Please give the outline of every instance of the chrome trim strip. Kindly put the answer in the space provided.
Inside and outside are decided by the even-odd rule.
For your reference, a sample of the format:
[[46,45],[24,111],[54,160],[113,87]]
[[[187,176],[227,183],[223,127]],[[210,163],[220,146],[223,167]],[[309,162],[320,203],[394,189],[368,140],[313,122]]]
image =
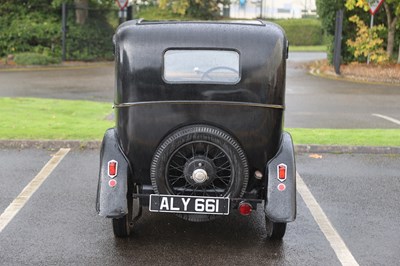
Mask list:
[[132,102],[116,104],[113,105],[113,108],[121,108],[137,106],[143,105],[158,104],[192,104],[213,105],[221,105],[242,106],[249,107],[268,108],[285,110],[285,105],[269,104],[251,103],[243,102],[221,101],[200,101],[196,100],[198,101],[152,101],[136,102]]

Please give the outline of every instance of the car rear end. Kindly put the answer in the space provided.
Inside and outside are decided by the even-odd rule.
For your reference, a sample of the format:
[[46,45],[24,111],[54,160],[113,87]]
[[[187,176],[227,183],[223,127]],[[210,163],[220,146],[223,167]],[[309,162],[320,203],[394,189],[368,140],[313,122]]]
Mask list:
[[[115,34],[116,76],[115,104],[117,125],[106,134],[102,154],[97,206],[100,214],[117,219],[126,215],[129,211],[127,197],[121,197],[124,193],[140,199],[139,206],[149,206],[150,211],[175,213],[182,218],[192,221],[206,221],[229,214],[233,207],[246,214],[264,201],[266,214],[273,223],[285,223],[295,219],[295,167],[292,141],[289,135],[282,130],[283,126],[287,41],[282,30],[276,25],[259,21],[247,23],[235,22],[222,23],[198,22],[154,22],[132,21],[121,25]],[[110,161],[117,161],[125,173],[113,177],[109,176]],[[118,202],[114,207],[110,207],[109,201]],[[123,162],[114,159],[114,151]]]

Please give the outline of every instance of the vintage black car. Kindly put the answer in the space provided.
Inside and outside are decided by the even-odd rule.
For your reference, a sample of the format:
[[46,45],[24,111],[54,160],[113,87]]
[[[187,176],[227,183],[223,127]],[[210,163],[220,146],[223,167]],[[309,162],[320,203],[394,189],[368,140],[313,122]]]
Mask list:
[[283,131],[286,63],[288,55],[288,42],[282,29],[275,24],[262,21],[196,22],[152,21],[134,20],[121,24],[114,37],[115,51],[115,104],[116,126],[106,131],[102,144],[96,206],[99,215],[111,218],[115,236],[124,237],[130,234],[145,205],[151,212],[172,213],[188,221],[203,222],[228,215],[237,210],[241,215],[249,215],[259,204],[263,205],[268,236],[273,239],[280,239],[284,236],[287,222],[294,221],[296,214],[296,175],[293,145],[290,135]]

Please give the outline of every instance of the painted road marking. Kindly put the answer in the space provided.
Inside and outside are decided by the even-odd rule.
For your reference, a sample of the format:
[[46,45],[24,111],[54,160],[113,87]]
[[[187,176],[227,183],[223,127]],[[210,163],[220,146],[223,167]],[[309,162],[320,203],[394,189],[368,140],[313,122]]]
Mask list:
[[35,192],[42,184],[67,154],[71,149],[60,149],[47,163],[41,170],[22,191],[5,210],[0,216],[0,233],[24,206]]
[[297,190],[303,199],[315,220],[331,246],[342,265],[359,265],[340,236],[335,229],[322,209],[319,205],[309,189],[308,188],[301,177],[297,172],[296,174]]
[[379,114],[372,114],[372,116],[378,117],[389,121],[394,123],[398,125],[400,125],[400,121],[391,117]]

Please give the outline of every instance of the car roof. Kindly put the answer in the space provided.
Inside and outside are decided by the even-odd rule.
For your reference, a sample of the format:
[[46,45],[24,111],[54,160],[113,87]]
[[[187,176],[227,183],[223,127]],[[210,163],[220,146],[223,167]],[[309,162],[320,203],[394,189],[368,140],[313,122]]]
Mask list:
[[229,24],[250,25],[256,25],[261,26],[265,25],[265,22],[261,20],[236,20],[216,21],[188,21],[168,20],[148,20],[140,19],[136,22],[138,25],[143,24],[193,24]]

